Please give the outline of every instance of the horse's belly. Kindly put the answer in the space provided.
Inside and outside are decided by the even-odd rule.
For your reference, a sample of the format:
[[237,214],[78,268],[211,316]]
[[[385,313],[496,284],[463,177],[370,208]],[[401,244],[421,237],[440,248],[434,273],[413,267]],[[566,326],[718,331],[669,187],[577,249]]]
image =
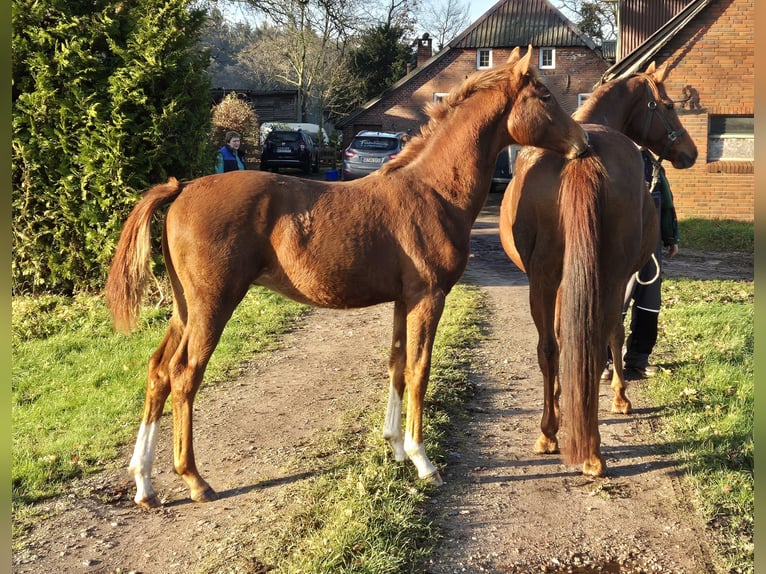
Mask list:
[[296,301],[314,306],[341,309],[365,307],[397,299],[398,291],[393,287],[394,283],[390,280],[386,281],[371,281],[369,277],[362,277],[358,274],[318,272],[314,273],[307,269],[300,269],[292,272],[280,270],[276,272],[265,271],[253,282],[280,293]]

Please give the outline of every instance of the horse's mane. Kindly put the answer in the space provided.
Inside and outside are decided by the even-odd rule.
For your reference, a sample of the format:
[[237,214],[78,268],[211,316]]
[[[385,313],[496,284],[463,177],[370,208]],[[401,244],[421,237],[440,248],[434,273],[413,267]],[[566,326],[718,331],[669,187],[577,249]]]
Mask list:
[[[438,125],[456,108],[477,92],[500,85],[504,81],[508,82],[510,70],[514,67],[514,63],[507,63],[500,66],[486,70],[475,72],[459,85],[451,90],[448,95],[439,101],[427,103],[424,110],[429,119],[427,123],[422,125],[418,134],[411,139],[400,153],[392,160],[383,165],[377,173],[386,174],[405,166],[412,162],[425,146]],[[537,78],[536,70],[531,65],[528,72],[533,79]]]
[[[626,85],[629,80],[638,77],[643,77],[655,91],[659,93],[657,82],[647,74],[642,72],[636,72],[624,77],[614,79],[610,81],[602,83],[592,92],[590,96],[571,116],[577,121],[581,121],[581,118],[588,117],[591,113],[594,107],[600,103],[600,99],[608,92],[615,90],[620,90],[620,95],[626,91]],[[656,93],[655,96],[660,95]]]

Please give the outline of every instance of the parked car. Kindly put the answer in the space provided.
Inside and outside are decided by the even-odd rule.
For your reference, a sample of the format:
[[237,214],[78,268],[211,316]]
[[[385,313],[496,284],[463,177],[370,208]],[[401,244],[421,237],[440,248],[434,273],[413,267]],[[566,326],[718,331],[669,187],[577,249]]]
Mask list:
[[344,150],[342,175],[344,180],[356,179],[367,175],[379,169],[382,165],[395,157],[404,147],[408,138],[404,132],[395,133],[366,131],[360,131],[353,139],[350,145]]
[[498,155],[492,180],[491,192],[496,193],[503,193],[510,182],[513,175],[513,169],[517,155],[521,146],[516,145],[512,145],[502,149]]
[[261,157],[261,169],[278,172],[281,167],[302,169],[304,173],[309,174],[312,170],[316,174],[319,170],[319,146],[315,144],[313,140],[309,134],[299,129],[295,131],[289,130],[274,130],[269,133],[263,143]]

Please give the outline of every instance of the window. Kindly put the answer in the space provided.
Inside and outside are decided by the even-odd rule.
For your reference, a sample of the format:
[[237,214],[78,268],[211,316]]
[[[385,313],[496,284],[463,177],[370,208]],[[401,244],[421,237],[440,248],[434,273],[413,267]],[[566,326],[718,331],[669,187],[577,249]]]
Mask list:
[[448,93],[438,92],[437,92],[433,94],[433,103],[437,103],[441,101],[445,98],[447,97]]
[[754,161],[754,115],[709,115],[708,144],[708,162],[725,161]]
[[555,69],[555,48],[540,48],[539,57],[539,69]]
[[492,67],[492,51],[489,49],[479,49],[477,52],[477,69],[484,69]]
[[589,93],[578,93],[578,108],[581,107],[584,102],[589,98],[591,94]]

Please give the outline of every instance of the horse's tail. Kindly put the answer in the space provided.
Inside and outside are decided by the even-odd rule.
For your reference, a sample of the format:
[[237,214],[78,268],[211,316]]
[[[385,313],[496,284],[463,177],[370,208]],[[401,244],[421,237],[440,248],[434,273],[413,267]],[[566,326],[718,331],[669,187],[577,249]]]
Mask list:
[[115,329],[121,332],[128,332],[136,327],[140,306],[147,282],[152,275],[150,267],[151,245],[151,224],[153,214],[162,206],[174,200],[184,187],[174,178],[170,178],[167,183],[154,186],[146,192],[132,211],[125,223],[111,265],[105,288],[105,295]]
[[567,161],[563,170],[559,197],[561,222],[565,240],[563,272],[560,289],[559,322],[559,380],[564,402],[561,419],[563,434],[562,453],[567,464],[581,464],[594,449],[593,441],[599,438],[592,436],[598,428],[599,377],[604,367],[605,345],[600,324],[601,311],[600,290],[600,253],[601,245],[599,191],[606,177],[603,165],[597,157],[591,155]]

